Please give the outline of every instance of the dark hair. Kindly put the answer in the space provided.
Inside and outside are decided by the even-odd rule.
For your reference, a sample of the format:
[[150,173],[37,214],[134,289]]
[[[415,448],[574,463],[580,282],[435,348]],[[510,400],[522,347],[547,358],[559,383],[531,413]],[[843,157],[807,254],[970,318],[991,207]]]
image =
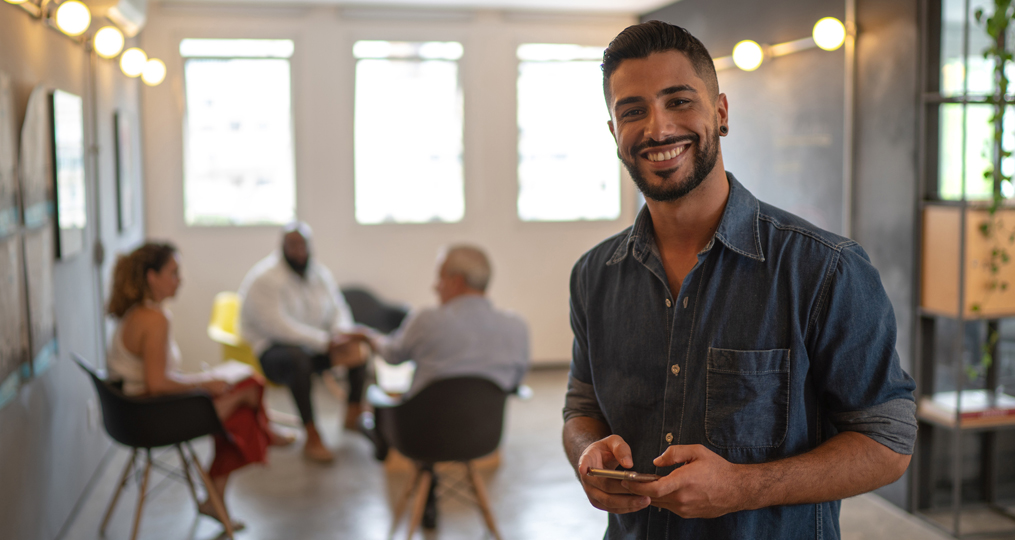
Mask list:
[[718,83],[714,64],[710,55],[704,45],[684,28],[655,20],[630,26],[614,38],[604,52],[602,67],[604,95],[609,108],[611,99],[609,85],[610,77],[623,61],[628,59],[647,58],[651,53],[673,50],[679,51],[687,57],[696,73],[704,82],[713,100],[718,94]]
[[148,242],[126,255],[120,255],[114,268],[112,288],[109,303],[107,309],[108,313],[119,319],[133,306],[143,301],[148,291],[147,274],[149,270],[160,271],[177,252],[176,247],[168,243]]

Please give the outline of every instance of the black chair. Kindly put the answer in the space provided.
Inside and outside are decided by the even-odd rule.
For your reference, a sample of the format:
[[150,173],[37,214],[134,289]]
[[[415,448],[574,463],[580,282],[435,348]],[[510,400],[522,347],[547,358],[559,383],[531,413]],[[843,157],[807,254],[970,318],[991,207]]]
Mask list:
[[386,303],[379,300],[376,296],[366,289],[361,287],[344,287],[341,291],[349,307],[355,322],[368,326],[384,333],[389,333],[398,328],[407,314],[407,310],[404,307]]
[[[181,476],[188,486],[195,503],[200,504],[190,472],[191,468],[196,469],[228,537],[233,540],[232,524],[223,501],[213,487],[209,476],[200,466],[199,460],[190,443],[195,438],[217,433],[227,436],[208,394],[200,392],[149,397],[126,396],[116,385],[105,380],[79,355],[73,354],[74,361],[90,376],[100,401],[105,429],[112,439],[132,449],[132,454],[123,471],[122,475],[100,527],[100,536],[104,533],[121,492],[133,473],[140,474],[140,488],[131,539],[136,539],[147,492],[150,472],[153,466],[166,472],[170,477]],[[163,464],[152,459],[152,448],[174,446],[181,461],[182,476],[177,471],[165,469]],[[143,473],[136,461],[140,450],[144,450]]]
[[459,462],[465,465],[469,484],[488,528],[495,539],[500,539],[489,504],[485,487],[472,461],[492,453],[500,444],[507,393],[494,383],[486,379],[474,377],[461,377],[435,381],[406,401],[396,404],[379,399],[371,399],[375,409],[376,427],[390,445],[416,464],[413,478],[397,502],[389,537],[393,536],[413,490],[417,490],[407,536],[410,539],[420,523],[429,493],[435,464],[442,462]]

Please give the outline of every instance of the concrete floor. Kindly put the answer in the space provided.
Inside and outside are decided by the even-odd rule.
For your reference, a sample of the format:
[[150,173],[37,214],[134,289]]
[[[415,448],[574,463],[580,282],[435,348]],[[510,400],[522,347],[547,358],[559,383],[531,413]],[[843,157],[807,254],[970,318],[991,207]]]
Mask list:
[[[336,455],[335,463],[327,467],[306,462],[301,456],[299,445],[272,450],[269,467],[251,466],[233,475],[226,499],[234,517],[247,523],[247,529],[237,534],[237,540],[324,539],[372,540],[386,538],[394,496],[408,480],[408,472],[389,471],[372,457],[372,446],[360,434],[338,430],[343,406],[319,384],[314,397],[325,439]],[[602,539],[607,515],[589,505],[565,458],[559,442],[562,423],[560,414],[566,383],[566,370],[540,370],[532,373],[527,382],[535,392],[529,401],[510,399],[499,467],[484,471],[493,509],[504,540],[531,540]],[[222,530],[214,520],[198,516],[185,485],[171,481],[159,484],[155,476],[155,494],[149,497],[142,519],[140,539],[207,540],[218,538]],[[929,540],[949,538],[934,528],[900,510],[873,494],[844,500],[841,521],[843,540]],[[88,540],[98,538],[98,526],[129,452],[116,447],[63,539]],[[478,510],[451,497],[441,500],[438,530],[415,536],[426,539],[471,539],[488,538]],[[137,492],[133,485],[126,489],[105,536],[110,539],[129,539]],[[269,390],[269,404],[272,409],[292,412],[293,405],[286,391],[276,388]],[[194,445],[200,455],[207,456],[211,447],[207,440]],[[165,460],[175,464],[175,454],[166,454]],[[404,524],[398,536],[404,538]]]

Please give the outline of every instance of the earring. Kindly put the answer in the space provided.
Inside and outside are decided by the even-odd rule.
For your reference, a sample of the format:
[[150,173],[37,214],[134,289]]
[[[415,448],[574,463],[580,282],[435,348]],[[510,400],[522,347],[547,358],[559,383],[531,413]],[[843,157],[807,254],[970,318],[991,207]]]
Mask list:
[[727,135],[729,130],[727,126],[723,125],[724,126],[720,126],[719,129],[721,135]]

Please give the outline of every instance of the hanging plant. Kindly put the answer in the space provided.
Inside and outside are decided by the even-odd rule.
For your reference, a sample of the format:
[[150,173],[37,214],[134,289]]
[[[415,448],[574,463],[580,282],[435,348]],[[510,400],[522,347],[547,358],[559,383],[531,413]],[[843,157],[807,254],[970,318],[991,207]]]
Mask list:
[[[980,232],[990,242],[991,250],[987,266],[990,276],[987,286],[990,292],[1006,291],[1010,284],[1000,276],[1001,268],[1012,262],[1008,248],[1015,243],[1015,231],[1006,227],[999,210],[1005,199],[1002,188],[1012,183],[1012,176],[1004,174],[1001,164],[1005,158],[1011,157],[1012,153],[1003,148],[1004,122],[1004,113],[1009,101],[1008,94],[1009,79],[1006,68],[1013,60],[1013,55],[1007,44],[1007,34],[1015,15],[1015,2],[1011,0],[994,0],[994,12],[987,17],[982,9],[976,9],[975,16],[978,23],[983,24],[991,43],[983,52],[984,58],[993,62],[994,92],[986,99],[993,109],[989,120],[992,130],[990,152],[991,162],[984,172],[984,178],[990,181],[992,186],[992,195],[987,219],[979,225]],[[967,368],[967,374],[972,381],[986,373],[993,363],[993,351],[999,340],[997,325],[989,325],[988,337],[982,348],[979,364]],[[978,303],[970,307],[975,313],[982,310]]]

